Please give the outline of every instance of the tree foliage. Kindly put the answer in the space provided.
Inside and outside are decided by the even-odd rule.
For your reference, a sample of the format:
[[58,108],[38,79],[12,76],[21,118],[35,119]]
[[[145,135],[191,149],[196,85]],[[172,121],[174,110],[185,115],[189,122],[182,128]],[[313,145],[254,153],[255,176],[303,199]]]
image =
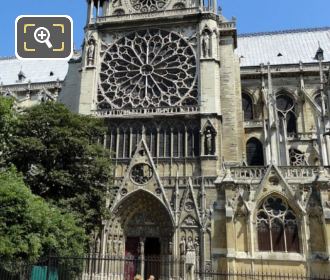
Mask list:
[[15,165],[18,171],[22,173],[25,182],[33,193],[42,197],[52,204],[68,211],[74,212],[80,224],[88,234],[101,225],[102,219],[107,217],[106,198],[111,186],[112,171],[109,153],[96,141],[104,136],[105,128],[103,121],[89,116],[84,116],[70,112],[63,104],[50,102],[35,106],[18,115],[13,109],[13,100],[6,98],[0,98],[0,134],[1,138],[0,157],[3,166]]
[[8,151],[8,140],[10,137],[13,130],[13,127],[17,120],[16,115],[13,109],[14,102],[13,99],[9,98],[1,97],[0,95],[0,165],[4,165],[4,156]]
[[16,262],[34,262],[42,257],[51,254],[66,256],[81,256],[84,252],[84,245],[86,237],[83,229],[76,224],[75,218],[72,214],[66,213],[54,206],[50,206],[40,197],[32,194],[30,190],[25,184],[21,175],[17,173],[14,168],[0,172],[0,259],[3,267],[4,263]]
[[16,124],[13,134],[10,138],[10,151],[7,156],[8,163],[13,163],[24,176],[25,183],[31,188],[32,192],[61,207],[75,212],[80,219],[82,225],[88,233],[101,224],[101,220],[106,214],[106,195],[111,182],[111,163],[109,155],[106,151],[96,140],[104,136],[104,125],[101,120],[87,116],[80,115],[70,112],[63,104],[48,102],[31,108],[19,115]]

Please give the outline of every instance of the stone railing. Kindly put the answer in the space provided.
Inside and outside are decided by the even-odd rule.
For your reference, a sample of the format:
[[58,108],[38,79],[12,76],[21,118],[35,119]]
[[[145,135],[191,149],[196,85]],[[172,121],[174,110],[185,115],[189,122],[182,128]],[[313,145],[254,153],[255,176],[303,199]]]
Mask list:
[[194,177],[178,177],[172,176],[170,177],[162,177],[160,178],[164,187],[174,187],[176,183],[177,184],[180,186],[187,186],[189,181],[189,178],[191,178],[193,187],[194,186],[199,186],[203,183],[205,187],[214,186],[214,181],[215,181],[217,177],[216,176],[212,177],[202,177],[198,176]]
[[92,115],[99,117],[120,117],[136,115],[154,115],[175,114],[198,113],[199,111],[199,107],[197,106],[187,106],[185,107],[170,107],[148,108],[127,109],[119,110],[98,110],[92,111]]
[[248,121],[244,121],[244,128],[262,128],[263,126],[263,121],[259,120],[250,120]]
[[[271,69],[272,73],[276,74],[277,73],[292,73],[301,72],[302,70],[308,72],[319,72],[319,66],[317,62],[313,63],[305,64],[303,64],[302,68],[300,67],[299,62],[298,60],[296,64],[278,65],[271,65]],[[254,66],[242,66],[241,69],[241,75],[256,75],[257,73],[261,74],[261,69],[260,65],[256,65]],[[329,67],[330,63],[328,62],[324,62],[323,66],[325,70]],[[264,65],[263,71],[263,75],[267,73],[267,65]]]
[[91,23],[103,23],[112,22],[110,23],[117,22],[132,21],[142,19],[159,18],[163,17],[165,18],[175,16],[193,15],[194,14],[203,13],[203,11],[198,7],[192,7],[194,8],[177,9],[169,10],[157,11],[146,13],[136,13],[120,15],[104,16],[99,17],[91,19]]
[[232,22],[221,22],[220,27],[221,30],[236,29],[236,22],[234,21],[230,21]]
[[[189,178],[191,178],[193,186],[200,186],[203,182],[205,187],[214,186],[214,181],[215,181],[217,177],[216,176],[210,177],[204,177],[196,176],[188,177],[190,176],[185,177],[167,176],[165,177],[160,177],[160,179],[164,187],[173,187],[178,183],[179,186],[187,186],[189,181]],[[115,177],[113,181],[114,186],[119,187],[123,181],[124,177]]]
[[267,170],[267,167],[230,167],[230,169],[231,177],[234,179],[262,179],[264,176]]
[[316,140],[317,138],[317,134],[314,132],[308,132],[306,133],[291,133],[287,135],[287,139],[290,141],[294,141],[296,140],[301,141],[305,141]]
[[[299,178],[303,178],[316,179],[323,171],[325,175],[330,175],[330,167],[326,167],[322,168],[317,166],[280,166],[279,169],[284,178],[290,179]],[[244,179],[259,180],[263,178],[267,171],[267,167],[230,167],[231,177],[236,180]]]
[[287,166],[285,167],[283,166],[279,168],[282,174],[285,178],[315,178],[320,175],[320,171],[321,171],[320,167],[316,166]]

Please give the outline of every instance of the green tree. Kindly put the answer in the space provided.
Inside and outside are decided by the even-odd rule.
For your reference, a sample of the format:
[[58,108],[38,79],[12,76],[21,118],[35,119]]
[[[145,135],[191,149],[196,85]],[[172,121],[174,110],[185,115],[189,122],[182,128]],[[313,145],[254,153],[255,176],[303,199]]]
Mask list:
[[106,198],[111,182],[111,163],[109,153],[96,141],[104,136],[105,128],[103,121],[89,116],[84,116],[70,112],[64,105],[57,103],[43,103],[27,110],[18,116],[13,135],[10,139],[10,151],[7,156],[7,162],[15,165],[19,171],[23,173],[25,182],[31,189],[33,193],[38,195],[64,209],[75,212],[88,234],[101,224],[102,219],[107,215],[106,204]]
[[5,156],[8,151],[8,140],[10,137],[13,130],[14,125],[17,121],[16,115],[14,110],[13,109],[14,101],[12,98],[8,98],[0,96],[0,166],[4,165]]
[[51,254],[63,256],[81,256],[84,252],[86,237],[83,229],[76,224],[75,218],[72,214],[66,213],[54,206],[50,206],[40,197],[32,194],[31,190],[25,185],[22,177],[13,167],[0,172],[0,254],[1,266],[3,267],[11,263],[28,262],[32,263]]

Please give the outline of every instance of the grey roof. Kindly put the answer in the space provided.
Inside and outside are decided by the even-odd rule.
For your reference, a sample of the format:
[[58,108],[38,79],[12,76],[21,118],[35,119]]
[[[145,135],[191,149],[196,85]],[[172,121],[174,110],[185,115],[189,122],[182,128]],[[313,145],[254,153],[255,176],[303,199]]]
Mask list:
[[236,52],[240,58],[241,64],[242,67],[253,66],[270,63],[275,65],[286,64],[298,64],[300,61],[304,63],[310,63],[315,62],[314,58],[319,45],[319,44],[324,51],[325,61],[330,61],[330,27],[325,28],[293,30],[265,33],[245,34],[238,36],[238,47]]
[[[29,82],[34,83],[38,83],[53,82],[57,80],[63,81],[67,75],[68,69],[68,62],[64,60],[49,60],[51,61],[43,60],[19,60],[13,57],[9,58],[0,58],[0,81],[3,85],[24,84]],[[26,78],[22,81],[18,81],[18,74],[21,72]]]

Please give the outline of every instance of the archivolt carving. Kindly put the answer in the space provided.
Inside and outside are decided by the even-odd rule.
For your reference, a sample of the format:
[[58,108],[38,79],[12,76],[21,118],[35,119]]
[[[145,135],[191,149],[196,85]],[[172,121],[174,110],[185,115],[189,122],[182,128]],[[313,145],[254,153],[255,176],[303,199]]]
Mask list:
[[197,105],[197,99],[198,95],[197,91],[196,62],[195,52],[191,44],[185,39],[176,33],[155,29],[149,29],[131,33],[117,41],[106,50],[103,56],[103,60],[101,65],[100,82],[98,96],[98,105],[99,109],[122,109],[175,106]]

